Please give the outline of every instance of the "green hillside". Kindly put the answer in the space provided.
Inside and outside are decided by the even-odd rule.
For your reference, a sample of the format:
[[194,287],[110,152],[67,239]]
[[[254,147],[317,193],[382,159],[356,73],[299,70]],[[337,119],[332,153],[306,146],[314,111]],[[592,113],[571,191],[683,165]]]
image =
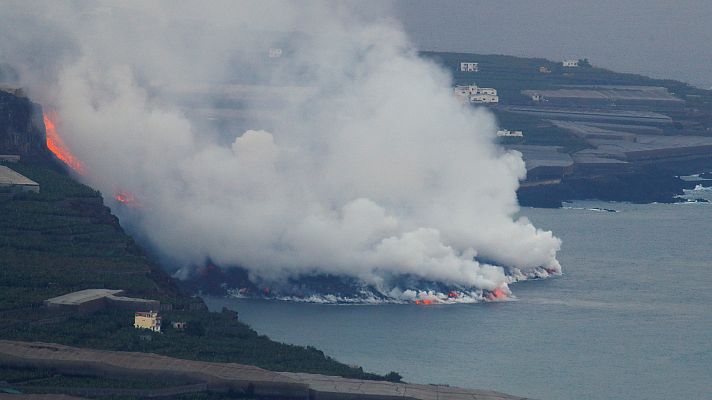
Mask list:
[[[548,89],[563,85],[595,85],[660,86],[668,88],[670,92],[686,100],[691,107],[712,107],[712,92],[694,87],[683,82],[667,79],[656,79],[637,74],[621,73],[589,65],[576,68],[564,68],[560,62],[555,62],[541,58],[526,58],[513,56],[439,52],[422,52],[421,55],[443,65],[452,72],[455,84],[471,84],[473,80],[480,86],[497,88],[502,101],[506,103],[517,103],[527,100],[519,91],[527,89]],[[474,73],[460,72],[459,63],[465,61],[478,62],[480,71]],[[539,67],[547,67],[551,73],[539,73]]]
[[49,168],[24,164],[8,164],[7,166],[40,183],[41,193],[23,193],[10,200],[0,201],[0,294],[0,312],[21,309],[34,309],[40,307],[43,300],[72,291],[90,288],[126,289],[132,295],[149,297],[174,303],[184,302],[168,277],[150,261],[133,240],[122,231],[118,221],[103,204],[101,194],[74,181],[66,175]]
[[[681,109],[657,109],[653,107],[648,110],[671,116],[673,124],[665,129],[666,135],[695,135],[712,136],[712,91],[697,88],[683,82],[666,79],[654,79],[641,75],[626,73],[620,73],[590,65],[587,61],[580,62],[581,66],[576,68],[564,68],[560,62],[555,62],[541,58],[527,58],[511,56],[439,52],[422,52],[421,55],[444,67],[452,73],[454,85],[466,85],[475,83],[479,86],[496,88],[499,96],[499,105],[490,107],[502,127],[506,129],[525,131],[524,144],[563,146],[565,151],[570,153],[589,147],[583,140],[555,126],[544,118],[528,115],[519,115],[505,111],[507,106],[528,106],[535,105],[528,97],[522,94],[522,90],[535,90],[556,89],[574,85],[657,86],[667,88],[670,93],[685,102]],[[460,62],[478,62],[479,72],[460,72]],[[543,67],[547,72],[539,71]]]
[[[181,293],[171,278],[165,274],[121,228],[117,219],[103,203],[100,193],[73,180],[65,174],[49,165],[5,164],[40,184],[42,193],[21,193],[12,198],[0,196],[0,339],[54,342],[74,346],[125,351],[143,351],[196,360],[243,363],[280,371],[308,372],[357,378],[374,379],[383,377],[335,361],[315,348],[281,344],[257,333],[239,320],[235,312],[209,313],[200,299]],[[86,316],[59,313],[42,307],[44,299],[87,288],[125,289],[126,295],[154,299],[173,305],[173,310],[164,312],[164,333],[154,333],[133,328],[133,311],[109,310]],[[170,321],[188,321],[188,329],[183,331],[170,329]]]

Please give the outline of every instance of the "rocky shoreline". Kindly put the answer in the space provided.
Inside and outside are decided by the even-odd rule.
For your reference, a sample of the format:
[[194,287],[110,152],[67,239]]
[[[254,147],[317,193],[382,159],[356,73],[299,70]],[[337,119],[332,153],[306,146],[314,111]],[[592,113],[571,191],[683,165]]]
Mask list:
[[625,174],[596,176],[592,177],[577,177],[565,178],[556,183],[535,185],[524,185],[520,187],[517,193],[520,205],[525,207],[560,208],[564,202],[579,200],[594,200],[618,202],[626,202],[642,204],[657,203],[674,203],[687,201],[680,198],[686,190],[693,189],[701,181],[687,181],[671,174],[651,172],[638,172]]

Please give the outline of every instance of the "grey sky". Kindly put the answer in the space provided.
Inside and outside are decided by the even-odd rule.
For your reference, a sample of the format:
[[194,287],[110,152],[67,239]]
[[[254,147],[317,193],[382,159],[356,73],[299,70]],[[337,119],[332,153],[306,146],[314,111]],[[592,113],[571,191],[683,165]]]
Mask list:
[[446,1],[410,0],[395,0],[395,12],[416,44],[423,49],[450,51],[464,51],[529,56],[539,56],[551,59],[575,58],[588,58],[593,64],[623,72],[641,73],[655,77],[679,79],[706,88],[712,87],[712,0],[693,1],[596,0],[592,1],[548,0],[524,1],[503,0],[481,1],[450,0]]

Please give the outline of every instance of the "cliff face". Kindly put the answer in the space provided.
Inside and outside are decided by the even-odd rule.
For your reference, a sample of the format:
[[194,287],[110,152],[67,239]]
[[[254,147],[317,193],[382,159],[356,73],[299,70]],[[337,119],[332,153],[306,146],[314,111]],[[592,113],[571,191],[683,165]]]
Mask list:
[[27,98],[16,94],[11,91],[0,90],[0,154],[10,154],[19,155],[25,158],[47,157],[46,139],[41,107],[37,104],[33,103]]

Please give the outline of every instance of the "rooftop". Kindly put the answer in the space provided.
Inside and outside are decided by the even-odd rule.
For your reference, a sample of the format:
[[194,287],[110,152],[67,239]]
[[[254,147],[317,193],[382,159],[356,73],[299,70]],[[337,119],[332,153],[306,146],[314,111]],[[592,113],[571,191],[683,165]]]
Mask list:
[[666,88],[654,86],[619,86],[603,85],[597,86],[579,85],[564,87],[564,88],[548,90],[525,90],[521,92],[526,95],[531,95],[536,93],[550,99],[569,99],[592,100],[623,101],[653,101],[682,102],[684,101],[670,94]]
[[113,295],[107,295],[106,297],[110,298],[110,300],[119,301],[124,301],[136,303],[144,303],[149,304],[157,302],[157,300],[147,299],[128,297],[119,296]]
[[635,135],[635,141],[627,141],[604,139],[588,139],[589,142],[596,147],[599,153],[606,153],[613,157],[624,159],[633,157],[644,154],[659,152],[661,156],[665,154],[682,156],[703,153],[709,154],[712,149],[712,138],[700,136],[670,136],[648,135]]
[[46,300],[47,303],[59,305],[78,305],[90,301],[122,293],[124,290],[100,289],[88,289],[74,292]]
[[626,121],[642,123],[664,124],[668,124],[672,123],[672,119],[666,115],[658,113],[645,111],[604,110],[587,110],[565,109],[546,107],[508,106],[502,108],[502,110],[515,113],[539,115],[546,117],[575,119],[578,120],[607,120]]
[[11,169],[5,166],[0,165],[0,186],[11,186],[15,185],[32,186],[39,186],[39,184],[22,175]]
[[528,170],[538,167],[568,167],[573,165],[573,160],[569,154],[561,152],[561,147],[557,146],[516,145],[504,146],[510,150],[515,150],[520,152]]

